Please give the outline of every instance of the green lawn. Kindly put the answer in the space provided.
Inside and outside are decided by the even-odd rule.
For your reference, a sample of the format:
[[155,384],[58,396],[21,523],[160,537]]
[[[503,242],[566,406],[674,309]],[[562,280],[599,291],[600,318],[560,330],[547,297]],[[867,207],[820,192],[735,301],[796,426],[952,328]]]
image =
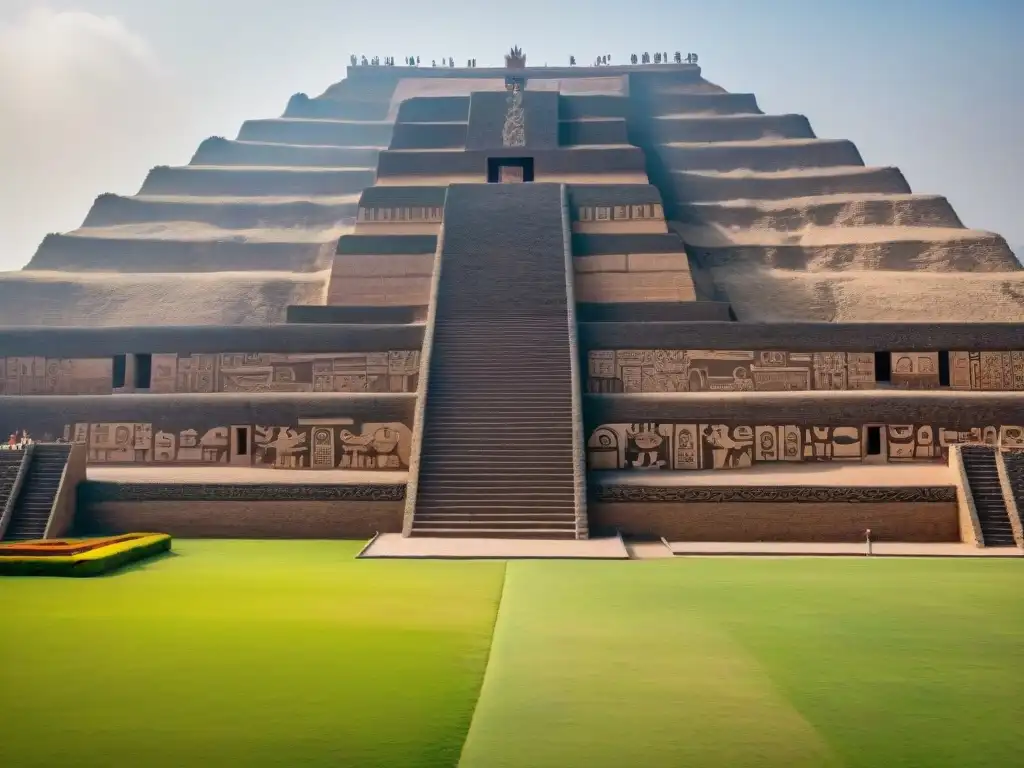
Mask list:
[[742,559],[727,558],[621,563],[510,563],[488,669],[460,768],[575,766],[772,766],[955,767],[1024,765],[1024,563],[1018,561],[839,559]]
[[503,576],[503,564],[483,563],[354,561],[361,544],[349,542],[177,542],[176,555],[130,571],[94,579],[8,578],[0,580],[0,766],[146,767],[151,766],[448,766],[456,764],[481,684]]
[[0,766],[442,766],[468,768],[835,766],[867,767],[1024,766],[1024,562],[968,560],[804,559],[687,559],[635,562],[509,562],[354,561],[359,544],[339,542],[175,542],[177,555],[106,578],[80,579],[0,579]]

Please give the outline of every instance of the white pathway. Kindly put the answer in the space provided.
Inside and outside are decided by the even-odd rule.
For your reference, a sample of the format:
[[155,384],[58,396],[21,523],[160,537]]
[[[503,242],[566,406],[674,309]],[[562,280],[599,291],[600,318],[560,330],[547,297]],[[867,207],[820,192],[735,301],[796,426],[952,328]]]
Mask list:
[[[775,556],[867,556],[866,543],[813,543],[791,542],[671,542],[669,546],[675,556],[766,555]],[[889,557],[1024,557],[1024,552],[1016,547],[991,547],[981,548],[965,543],[921,543],[877,542],[872,544],[871,556]]]
[[421,558],[456,559],[629,559],[629,553],[620,537],[596,538],[581,540],[514,539],[404,537],[395,533],[381,534],[369,544],[360,555],[361,558]]

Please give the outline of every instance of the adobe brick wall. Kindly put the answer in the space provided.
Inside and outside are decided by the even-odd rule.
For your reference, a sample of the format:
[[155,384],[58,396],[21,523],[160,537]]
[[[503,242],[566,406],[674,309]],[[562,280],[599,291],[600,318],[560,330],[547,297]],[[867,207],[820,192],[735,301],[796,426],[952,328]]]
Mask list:
[[956,502],[946,502],[858,503],[843,502],[791,503],[757,502],[707,503],[624,502],[620,503],[590,502],[589,509],[591,530],[618,528],[623,535],[663,537],[671,541],[776,541],[799,542],[863,542],[865,529],[871,528],[874,541],[925,542],[960,542]]
[[176,538],[317,538],[366,539],[378,532],[401,532],[404,503],[400,501],[373,502],[369,501],[336,501],[155,501],[99,502],[80,509],[75,520],[75,532],[82,534],[114,534],[149,531],[169,533]]

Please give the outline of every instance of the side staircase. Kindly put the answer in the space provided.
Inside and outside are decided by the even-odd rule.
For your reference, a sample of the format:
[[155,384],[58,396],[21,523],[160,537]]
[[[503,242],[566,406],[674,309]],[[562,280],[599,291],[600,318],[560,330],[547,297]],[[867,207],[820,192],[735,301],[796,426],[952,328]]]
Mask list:
[[28,470],[15,503],[11,519],[4,537],[4,541],[38,539],[44,536],[65,467],[70,455],[71,445],[38,444],[33,447]]
[[23,462],[25,453],[21,450],[0,450],[0,514],[4,509],[12,493]]
[[996,449],[988,446],[963,446],[962,456],[969,487],[977,513],[985,546],[1015,546],[1015,541],[996,466]]
[[583,492],[576,482],[576,466],[583,447],[577,445],[576,417],[579,394],[574,391],[570,277],[566,265],[567,235],[563,227],[562,190],[558,184],[451,185],[446,201],[435,317],[421,439],[421,456],[411,536],[434,536],[552,538],[586,538]]

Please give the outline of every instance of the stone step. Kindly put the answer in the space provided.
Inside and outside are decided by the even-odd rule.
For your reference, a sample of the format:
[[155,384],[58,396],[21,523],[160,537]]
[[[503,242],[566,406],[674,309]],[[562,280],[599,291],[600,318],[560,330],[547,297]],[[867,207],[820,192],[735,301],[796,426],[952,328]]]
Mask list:
[[431,515],[424,515],[417,528],[427,526],[438,529],[464,529],[472,525],[480,526],[495,529],[514,529],[521,528],[575,531],[576,524],[574,519],[558,520],[553,520],[525,518],[514,520],[489,519],[474,520],[465,518],[450,520]]
[[566,501],[571,503],[575,497],[573,486],[569,483],[561,490],[525,490],[521,488],[517,490],[498,490],[491,488],[471,488],[457,489],[448,487],[438,488],[428,484],[420,484],[418,492],[418,500],[424,500],[449,499],[455,501],[489,498],[499,499],[511,503],[532,503],[540,501],[556,504]]
[[418,511],[443,511],[473,513],[520,512],[531,513],[572,514],[574,508],[572,503],[563,504],[549,503],[539,503],[535,504],[526,502],[515,504],[492,502],[483,498],[474,500],[468,499],[461,499],[440,503],[431,499],[425,500],[422,506],[417,504]]
[[482,527],[468,527],[460,529],[418,526],[414,523],[411,535],[426,537],[436,536],[470,538],[515,538],[538,539],[576,539],[575,532],[531,528],[515,529],[498,529]]
[[532,481],[549,483],[558,478],[564,478],[567,471],[571,473],[575,466],[574,457],[566,457],[560,460],[540,464],[534,460],[508,459],[495,466],[496,462],[491,459],[429,456],[421,459],[421,483],[427,481],[422,475],[425,468],[450,471],[463,470],[458,477],[440,476],[436,481],[455,482],[489,482],[493,480],[507,480],[518,482],[525,477],[529,477]]

